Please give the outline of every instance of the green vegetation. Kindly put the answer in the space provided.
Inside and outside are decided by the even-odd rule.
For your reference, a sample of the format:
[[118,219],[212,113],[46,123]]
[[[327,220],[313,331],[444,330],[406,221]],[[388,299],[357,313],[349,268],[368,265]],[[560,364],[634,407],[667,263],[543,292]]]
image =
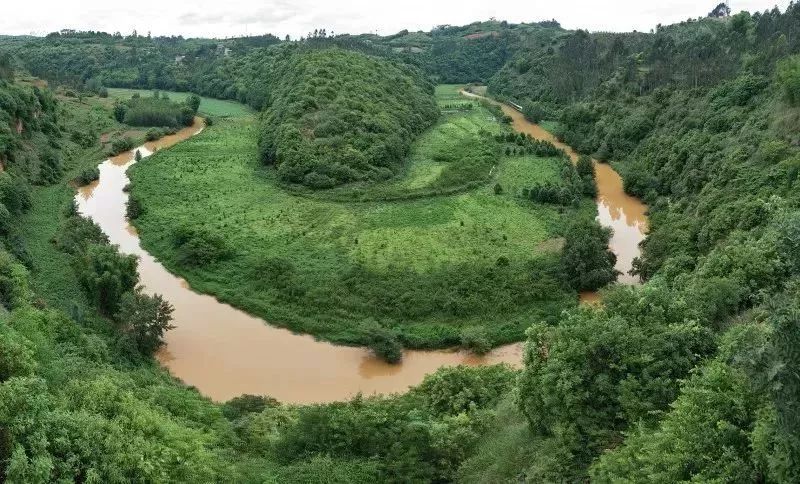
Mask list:
[[[495,196],[490,184],[456,195],[397,201],[341,202],[283,190],[273,169],[259,167],[254,151],[255,126],[250,116],[219,121],[200,136],[158,154],[131,169],[132,195],[145,211],[135,219],[145,246],[171,269],[185,276],[193,287],[277,323],[340,343],[367,345],[393,360],[399,345],[423,348],[462,345],[480,349],[520,339],[531,319],[552,321],[562,309],[574,305],[575,293],[561,274],[557,239],[570,217],[590,217],[593,209],[588,199],[562,210],[531,203],[512,193]],[[437,153],[446,158],[454,144],[441,133],[457,133],[461,144],[494,153],[503,149],[493,134],[507,131],[479,106],[473,110],[450,115],[422,136],[409,157],[412,174]],[[516,156],[491,158],[503,165],[506,159],[533,182],[541,173],[558,181],[561,174],[547,172],[551,160],[525,155],[526,165],[520,165]],[[428,183],[434,188],[448,170],[456,173],[471,161],[467,153],[465,159],[447,158],[439,176]],[[478,344],[462,335],[463,328],[484,328]],[[389,185],[375,186],[362,193],[387,194]],[[396,180],[391,187],[398,191],[404,180]],[[347,200],[345,187],[334,192]]]
[[296,193],[321,199],[347,202],[352,201],[379,201],[415,199],[462,192],[486,185],[492,178],[503,145],[493,142],[493,137],[499,137],[503,129],[498,123],[495,117],[478,102],[461,97],[458,91],[460,87],[453,85],[436,86],[436,98],[440,106],[453,105],[456,101],[463,109],[447,111],[433,127],[422,134],[413,145],[400,174],[384,182],[372,182],[352,183],[345,186],[323,191],[300,190],[294,189]]
[[[67,32],[46,38],[0,38],[21,66],[70,86],[54,96],[0,57],[3,172],[0,176],[0,303],[0,475],[8,482],[88,481],[271,482],[799,482],[800,218],[797,83],[800,7],[794,2],[785,11],[733,15],[721,4],[706,18],[660,27],[650,34],[568,32],[554,22],[516,25],[496,21],[388,36],[335,36],[319,30],[300,42],[281,42],[269,36],[218,41]],[[112,118],[112,102],[99,96],[105,86],[177,89],[243,101],[269,115],[311,112],[271,88],[285,76],[315,84],[293,66],[321,67],[319,51],[358,62],[360,70],[459,82],[486,81],[490,95],[514,101],[581,152],[611,163],[622,173],[627,191],[645,198],[650,208],[650,232],[635,266],[643,285],[606,288],[599,307],[574,307],[575,287],[594,287],[610,277],[604,234],[592,225],[566,223],[591,219],[589,162],[567,167],[559,153],[510,132],[490,109],[458,98],[453,86],[437,90],[440,121],[424,133],[405,133],[392,178],[352,182],[329,191],[287,190],[275,169],[258,163],[258,127],[249,113],[218,121],[202,135],[137,165],[134,186],[145,245],[198,288],[259,314],[336,341],[367,344],[389,360],[404,346],[462,345],[476,352],[527,333],[524,367],[519,373],[503,367],[441,370],[404,395],[309,406],[285,406],[267,397],[243,396],[219,406],[169,378],[149,357],[168,328],[168,307],[131,289],[130,271],[93,226],[64,211],[74,191],[67,183],[102,158],[113,136],[141,138]],[[466,142],[492,153],[489,179],[465,169],[453,154]],[[379,104],[361,103],[360,120],[382,115]],[[435,185],[448,168],[458,182]]]
[[[201,101],[197,110],[200,114],[215,117],[241,116],[251,111],[246,106],[236,102],[228,101],[206,97],[200,97]],[[112,88],[108,90],[110,97],[121,101],[128,100],[137,95],[141,97],[146,96],[148,91],[137,89]],[[184,92],[164,91],[160,91],[161,96],[165,96],[170,100],[177,103],[185,103],[191,93]]]
[[93,108],[71,97],[56,102],[60,112],[59,154],[65,165],[59,182],[29,190],[23,174],[36,178],[34,153],[12,152],[14,162],[0,176],[0,199],[8,207],[10,228],[1,238],[18,256],[0,250],[0,474],[5,482],[98,481],[119,482],[143,480],[183,482],[312,482],[395,481],[412,474],[421,480],[451,480],[461,458],[476,444],[494,405],[515,374],[507,368],[451,369],[428,377],[421,387],[401,397],[357,399],[347,403],[300,407],[281,405],[269,398],[245,396],[219,406],[171,378],[148,358],[169,326],[170,306],[160,298],[145,296],[140,290],[122,291],[135,284],[135,262],[116,253],[96,226],[67,209],[75,192],[69,181],[102,158],[104,149],[97,136],[87,149],[71,141],[72,133],[89,129],[99,133],[118,130],[107,104],[104,117],[95,117]]
[[281,180],[314,188],[327,188],[354,181],[387,179],[397,171],[415,137],[436,120],[438,113],[432,95],[433,88],[415,71],[379,59],[337,49],[299,51],[286,60],[277,60],[273,68],[277,77],[270,91],[271,101],[261,128],[259,143],[261,158],[267,164],[274,165]]
[[191,126],[197,113],[201,100],[199,96],[193,94],[186,97],[182,103],[177,103],[170,100],[169,96],[161,94],[155,90],[151,96],[144,97],[136,93],[128,100],[117,103],[114,108],[114,115],[117,120],[131,126],[153,126],[168,127]]

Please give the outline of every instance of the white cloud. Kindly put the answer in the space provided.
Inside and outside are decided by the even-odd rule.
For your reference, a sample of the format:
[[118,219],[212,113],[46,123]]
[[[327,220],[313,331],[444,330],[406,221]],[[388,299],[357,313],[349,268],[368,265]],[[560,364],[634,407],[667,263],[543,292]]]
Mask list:
[[[155,35],[181,34],[185,36],[224,37],[252,34],[272,33],[281,37],[288,34],[295,38],[317,28],[325,28],[328,32],[347,33],[376,32],[390,34],[406,28],[410,30],[428,30],[438,24],[458,25],[494,17],[515,22],[555,19],[568,28],[585,28],[591,30],[629,31],[633,30],[648,31],[660,23],[667,24],[704,15],[714,7],[715,0],[706,3],[693,0],[663,0],[659,3],[636,0],[620,0],[612,2],[581,0],[544,1],[536,0],[406,0],[402,2],[386,2],[374,0],[196,0],[191,2],[156,0],[140,0],[130,3],[93,0],[41,0],[37,2],[10,2],[2,7],[0,19],[0,34],[42,34],[63,28],[128,33],[135,29],[142,34],[150,31]],[[775,0],[735,0],[731,3],[734,11],[747,10],[752,12],[770,9],[776,5]],[[789,0],[781,0],[776,4],[784,10]]]

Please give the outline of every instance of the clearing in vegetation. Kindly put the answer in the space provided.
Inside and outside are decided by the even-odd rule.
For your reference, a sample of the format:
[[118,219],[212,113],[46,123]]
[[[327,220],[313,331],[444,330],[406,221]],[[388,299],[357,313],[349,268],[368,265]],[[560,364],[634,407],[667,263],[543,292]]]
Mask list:
[[[341,187],[337,193],[345,197],[363,190],[375,197],[425,191],[427,196],[411,200],[350,202],[319,198],[333,195],[301,196],[284,188],[274,169],[260,165],[255,144],[257,127],[253,116],[246,115],[220,121],[199,136],[156,154],[131,169],[132,195],[144,209],[136,221],[145,247],[172,270],[188,278],[193,287],[276,323],[340,343],[364,344],[369,338],[364,328],[380,325],[392,329],[405,346],[426,348],[461,344],[463,329],[479,327],[492,345],[520,340],[531,320],[551,320],[578,300],[560,273],[558,245],[545,243],[561,236],[567,220],[580,216],[593,217],[593,205],[588,197],[577,205],[544,205],[524,199],[517,189],[497,190],[496,181],[516,188],[514,177],[529,185],[558,183],[562,160],[528,155],[507,155],[499,133],[511,133],[477,102],[458,100],[472,106],[446,115],[414,144],[407,176],[376,187]],[[491,156],[491,163],[479,173],[464,169],[470,158],[435,158],[458,146],[471,146]],[[458,173],[461,181],[478,187],[452,195],[433,196],[448,172]],[[436,90],[443,105],[452,87]]]
[[[203,115],[215,117],[240,116],[254,112],[245,105],[236,102],[205,97],[201,97],[201,101],[198,112]],[[136,89],[108,88],[109,97],[116,100],[128,100],[138,93],[142,98],[151,95],[149,91]],[[159,91],[162,96],[167,96],[172,102],[182,103],[193,94],[185,92]]]

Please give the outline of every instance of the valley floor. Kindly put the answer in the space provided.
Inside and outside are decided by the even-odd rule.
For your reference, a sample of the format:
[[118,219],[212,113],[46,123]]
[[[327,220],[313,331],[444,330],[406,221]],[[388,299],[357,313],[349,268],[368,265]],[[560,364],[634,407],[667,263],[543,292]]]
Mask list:
[[[445,116],[421,138],[410,155],[407,174],[387,183],[395,196],[402,190],[425,191],[426,197],[400,201],[341,202],[332,198],[349,197],[342,188],[330,199],[293,193],[276,181],[273,170],[260,165],[255,148],[256,118],[244,112],[221,118],[204,133],[131,168],[132,194],[145,209],[135,222],[145,247],[172,271],[186,277],[192,286],[274,323],[340,343],[365,344],[362,327],[376,323],[394,329],[406,346],[425,348],[458,345],[464,328],[481,327],[493,345],[521,340],[530,320],[550,320],[577,302],[577,295],[557,282],[559,239],[565,220],[578,215],[592,217],[593,206],[588,199],[577,209],[535,204],[520,197],[521,188],[540,182],[558,182],[558,160],[531,156],[492,156],[491,176],[462,193],[437,195],[429,190],[451,185],[440,178],[449,171],[467,178],[473,175],[460,171],[463,159],[447,159],[437,154],[453,152],[455,139],[459,145],[483,150],[487,134],[506,131],[481,104],[454,96],[455,86],[441,86],[436,92]],[[174,243],[175,229],[183,227],[209,234],[223,234],[228,256],[203,267],[182,263],[180,250]],[[383,188],[349,188],[360,196],[372,189],[372,196],[390,193]],[[506,187],[496,195],[493,184]]]

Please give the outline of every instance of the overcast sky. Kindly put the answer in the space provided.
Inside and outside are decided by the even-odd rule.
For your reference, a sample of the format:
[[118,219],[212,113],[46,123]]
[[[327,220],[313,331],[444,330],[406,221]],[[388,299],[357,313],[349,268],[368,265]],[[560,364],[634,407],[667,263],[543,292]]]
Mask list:
[[[556,19],[566,28],[583,28],[595,31],[649,31],[659,23],[667,24],[707,14],[719,0],[619,0],[602,2],[594,0],[413,0],[387,2],[376,0],[198,0],[192,2],[175,0],[139,0],[128,2],[89,0],[54,0],[20,1],[3,0],[0,30],[2,34],[43,34],[63,28],[129,33],[135,29],[143,35],[150,31],[154,35],[179,35],[201,37],[224,37],[270,33],[283,37],[288,34],[295,38],[317,28],[326,28],[329,33],[354,33],[377,32],[385,36],[406,28],[410,30],[428,30],[439,24],[459,25],[493,17],[516,23]],[[784,11],[790,0],[731,0],[733,12],[744,10],[752,12],[778,7]]]

